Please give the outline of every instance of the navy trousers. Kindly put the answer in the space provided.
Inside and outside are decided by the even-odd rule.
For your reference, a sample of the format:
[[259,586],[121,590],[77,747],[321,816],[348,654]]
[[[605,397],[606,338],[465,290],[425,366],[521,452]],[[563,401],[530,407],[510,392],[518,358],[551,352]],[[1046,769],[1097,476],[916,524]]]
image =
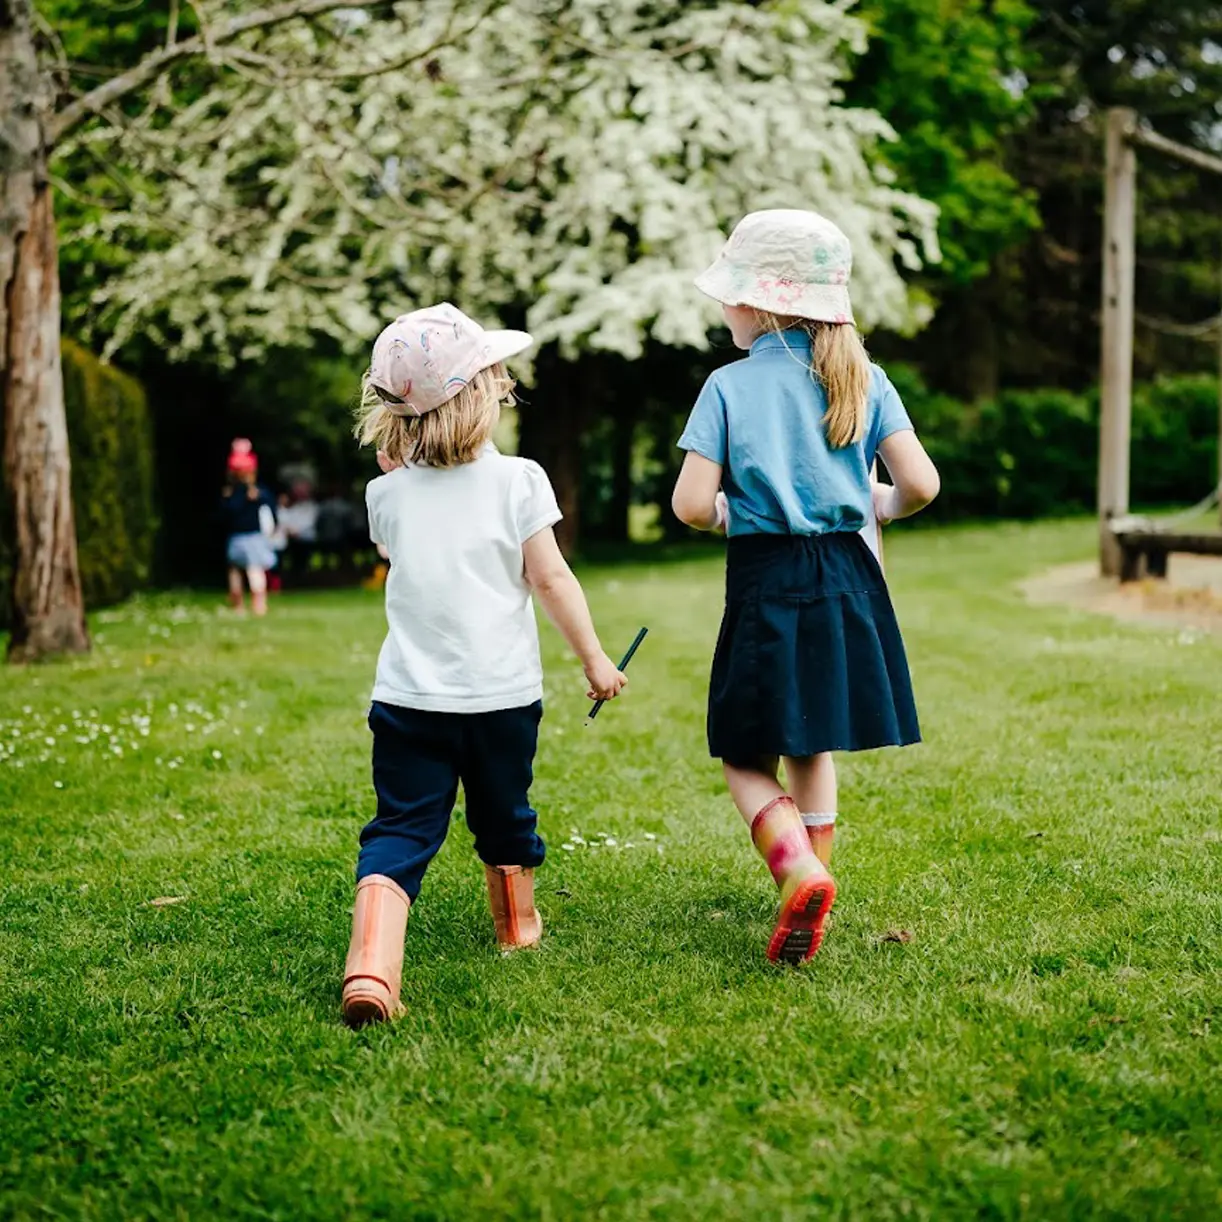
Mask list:
[[361,833],[356,879],[377,873],[391,877],[415,900],[426,869],[446,838],[461,781],[465,791],[467,821],[479,856],[486,864],[534,867],[543,863],[546,849],[536,830],[537,817],[528,800],[543,704],[480,714],[456,714],[419,711],[373,702],[368,722],[373,735],[373,778],[377,801],[376,815]]

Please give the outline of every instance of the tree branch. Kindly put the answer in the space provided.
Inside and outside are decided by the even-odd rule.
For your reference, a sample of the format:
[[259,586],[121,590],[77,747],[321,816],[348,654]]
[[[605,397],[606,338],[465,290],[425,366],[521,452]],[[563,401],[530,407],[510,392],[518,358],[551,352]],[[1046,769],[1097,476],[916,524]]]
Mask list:
[[386,0],[287,0],[282,3],[232,19],[210,31],[207,38],[202,34],[163,47],[148,54],[130,70],[91,91],[63,108],[48,124],[48,141],[52,146],[82,122],[158,77],[175,61],[203,53],[216,46],[228,43],[250,31],[266,29],[298,18],[316,16],[333,10],[371,8],[382,4]]

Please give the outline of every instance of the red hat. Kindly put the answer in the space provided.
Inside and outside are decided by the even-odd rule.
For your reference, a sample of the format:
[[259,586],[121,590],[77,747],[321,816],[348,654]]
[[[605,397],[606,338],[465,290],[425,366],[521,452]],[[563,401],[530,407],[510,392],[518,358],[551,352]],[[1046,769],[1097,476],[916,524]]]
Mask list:
[[232,443],[227,465],[229,473],[236,476],[257,472],[258,462],[251,441],[244,438],[236,438]]

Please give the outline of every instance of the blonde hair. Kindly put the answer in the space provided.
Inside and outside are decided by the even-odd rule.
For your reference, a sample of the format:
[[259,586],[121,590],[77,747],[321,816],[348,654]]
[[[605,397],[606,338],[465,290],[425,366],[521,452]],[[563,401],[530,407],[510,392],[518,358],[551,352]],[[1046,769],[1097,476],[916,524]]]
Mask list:
[[860,335],[852,323],[839,324],[778,315],[756,310],[757,318],[763,329],[778,335],[788,329],[800,329],[809,337],[811,344],[810,375],[824,387],[828,402],[828,409],[823,421],[829,445],[837,449],[860,442],[864,435],[871,376],[869,358]]
[[384,401],[373,386],[369,371],[364,374],[354,433],[362,445],[371,445],[384,452],[394,464],[414,463],[441,468],[449,468],[473,462],[490,438],[499,420],[502,401],[511,398],[515,383],[500,362],[477,373],[459,393],[438,408],[419,416],[402,414]]

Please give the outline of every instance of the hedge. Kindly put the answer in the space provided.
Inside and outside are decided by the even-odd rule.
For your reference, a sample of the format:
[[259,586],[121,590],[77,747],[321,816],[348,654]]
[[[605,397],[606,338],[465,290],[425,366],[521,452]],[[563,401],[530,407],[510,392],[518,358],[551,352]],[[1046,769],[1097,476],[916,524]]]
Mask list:
[[[888,370],[943,478],[943,493],[930,511],[931,518],[1032,518],[1094,511],[1096,495],[1099,405],[1097,392],[1081,395],[1058,390],[1007,391],[992,402],[973,407],[927,390],[914,372],[903,366]],[[1217,482],[1218,380],[1212,376],[1167,377],[1134,387],[1132,428],[1131,501],[1134,506],[1190,505],[1207,495]]]
[[[149,582],[157,523],[154,505],[154,441],[150,415],[143,387],[131,377],[102,362],[74,342],[65,339],[62,346],[65,403],[71,454],[73,503],[83,590],[87,608],[118,602]],[[0,551],[0,622],[7,620],[11,555]],[[0,497],[0,513],[7,509],[6,499]],[[7,528],[0,535],[7,547]]]

